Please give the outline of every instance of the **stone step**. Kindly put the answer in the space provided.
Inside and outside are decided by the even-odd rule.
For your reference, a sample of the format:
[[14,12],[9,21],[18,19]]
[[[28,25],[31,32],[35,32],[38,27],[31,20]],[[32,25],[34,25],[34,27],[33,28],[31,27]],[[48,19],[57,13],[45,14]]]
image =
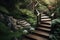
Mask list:
[[47,39],[36,35],[30,34],[26,36],[32,39],[31,40],[33,39],[38,40],[47,40]]
[[30,22],[29,24],[26,20],[18,20],[17,23],[17,25],[22,25],[23,27],[30,26]]

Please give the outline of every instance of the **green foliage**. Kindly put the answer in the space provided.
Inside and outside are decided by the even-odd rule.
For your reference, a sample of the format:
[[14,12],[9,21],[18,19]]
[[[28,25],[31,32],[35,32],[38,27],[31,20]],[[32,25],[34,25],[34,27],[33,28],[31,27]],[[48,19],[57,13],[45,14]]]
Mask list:
[[33,12],[27,9],[20,9],[20,10],[23,14],[28,16],[31,17],[36,17]]
[[10,14],[9,15],[14,17],[15,18],[20,18],[20,16],[19,11],[15,11],[17,10],[10,12]]
[[54,19],[52,22],[51,27],[55,29],[52,29],[53,33],[52,35],[53,35],[51,39],[52,40],[59,40],[60,38],[60,34],[59,36],[60,31],[60,27],[59,22],[60,24],[60,18],[56,18],[58,19]]
[[38,10],[43,11],[48,11],[48,8],[45,6],[41,4],[39,4],[38,9]]
[[32,26],[35,27],[37,22],[37,19],[31,18],[27,18],[26,20],[30,23],[31,23]]
[[0,33],[1,37],[0,35],[0,40],[8,39],[6,37],[9,33],[9,29],[8,28],[4,23],[0,22],[0,31],[1,35]]
[[[0,6],[0,12],[3,12],[2,14],[5,14],[5,15],[14,17],[14,18],[17,18],[20,19],[20,18],[23,19],[24,18],[24,20],[27,20],[27,22],[29,22],[31,24],[31,26],[34,26],[35,27],[36,21],[38,20],[36,19],[36,15],[31,11],[30,10],[26,9],[26,7],[28,3],[31,2],[27,0],[18,0],[16,1],[16,0],[9,0],[7,1],[7,0],[5,1],[3,0],[3,1],[1,0],[0,2],[1,2],[0,4],[3,4],[4,6]],[[13,32],[13,30],[11,30],[11,28],[6,25],[7,23],[5,19],[4,20],[2,19],[0,20],[0,32],[1,34],[0,34],[0,40],[11,40],[13,37],[17,37],[17,38],[20,37],[21,38],[22,35],[24,34],[23,32],[24,30],[28,30],[24,28],[23,29],[20,29],[15,32]],[[21,4],[19,4],[20,2]],[[4,2],[3,1],[4,1]],[[18,2],[17,1],[18,1]],[[15,5],[16,4],[16,5]],[[29,30],[28,31],[29,31]]]
[[26,20],[32,25],[34,25],[32,26],[36,25],[37,19],[36,15],[31,11],[30,11],[26,9],[21,9],[20,11],[25,15],[27,16]]
[[23,29],[21,30],[19,30],[15,32],[11,32],[10,28],[4,24],[5,23],[0,22],[0,40],[10,40],[14,37],[21,37],[23,33]]
[[0,12],[5,12],[3,13],[8,14],[9,13],[7,9],[4,7],[0,5]]

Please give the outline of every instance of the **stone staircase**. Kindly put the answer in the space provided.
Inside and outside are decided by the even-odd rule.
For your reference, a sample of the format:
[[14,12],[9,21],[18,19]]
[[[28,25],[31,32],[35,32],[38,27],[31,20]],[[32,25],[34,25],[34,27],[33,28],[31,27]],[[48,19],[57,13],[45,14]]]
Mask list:
[[41,24],[39,24],[38,28],[37,26],[35,32],[33,32],[25,36],[24,35],[24,40],[49,40],[49,35],[51,28],[51,19],[49,18],[50,17],[45,14],[41,14]]

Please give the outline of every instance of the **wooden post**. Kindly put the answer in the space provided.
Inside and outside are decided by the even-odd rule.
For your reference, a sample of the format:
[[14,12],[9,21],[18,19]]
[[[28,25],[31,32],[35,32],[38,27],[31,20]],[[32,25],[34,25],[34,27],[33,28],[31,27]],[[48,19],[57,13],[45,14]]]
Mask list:
[[36,8],[37,16],[37,28],[40,23],[41,21],[41,14]]

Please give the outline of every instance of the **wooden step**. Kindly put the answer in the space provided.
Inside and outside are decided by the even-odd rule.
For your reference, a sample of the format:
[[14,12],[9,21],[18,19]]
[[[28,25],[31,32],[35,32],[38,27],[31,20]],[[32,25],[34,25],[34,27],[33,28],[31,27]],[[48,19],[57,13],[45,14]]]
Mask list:
[[51,27],[51,25],[43,24],[39,24],[42,26]]
[[[30,39],[25,37],[24,36],[22,40],[32,40]],[[34,40],[36,39],[31,39]]]
[[51,23],[51,21],[41,21],[41,24],[46,24],[50,25]]
[[51,21],[40,21],[46,23],[50,23],[51,25]]
[[41,19],[51,19],[47,16],[42,16]]
[[41,19],[42,21],[46,21],[50,20],[51,22],[51,19]]
[[45,16],[45,14],[41,14],[41,16]]
[[46,28],[51,29],[51,27],[43,26],[44,25],[39,25],[39,27],[43,27]]
[[47,16],[41,16],[41,18],[50,18]]
[[35,30],[35,32],[33,33],[44,36],[45,37],[49,37],[49,33],[41,31]]
[[49,19],[47,18],[41,17],[41,19]]
[[32,39],[39,40],[47,40],[47,39],[36,35],[30,34],[26,36],[30,38]]
[[51,29],[46,28],[42,27],[37,27],[37,29],[45,31],[50,31]]

